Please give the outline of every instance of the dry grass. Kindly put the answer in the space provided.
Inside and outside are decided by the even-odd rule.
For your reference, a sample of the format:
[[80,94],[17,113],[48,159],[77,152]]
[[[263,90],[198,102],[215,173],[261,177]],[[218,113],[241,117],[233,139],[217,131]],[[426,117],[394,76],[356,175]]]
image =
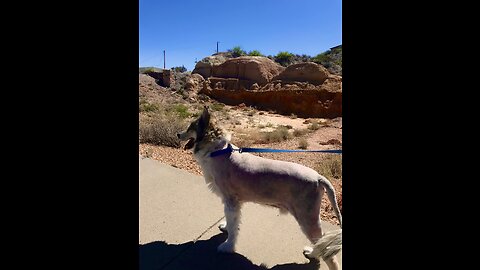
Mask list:
[[214,103],[210,105],[211,109],[215,111],[223,111],[225,107],[226,106],[222,103]]
[[279,142],[293,138],[292,137],[287,128],[283,126],[279,126],[274,131],[270,132],[262,132],[261,135],[261,139],[256,143],[268,143]]
[[147,115],[141,115],[139,125],[139,135],[140,143],[147,143],[157,145],[162,145],[179,148],[180,146],[180,141],[176,135],[179,132],[183,131],[185,126],[181,118],[172,114],[173,115],[166,115],[158,113],[149,116]]
[[307,129],[296,129],[293,131],[293,135],[296,137],[300,137],[305,135],[310,131]]
[[150,103],[144,100],[140,100],[139,103],[139,111],[142,112],[148,113],[149,112],[154,112],[159,110],[159,106],[158,105],[154,103]]
[[320,174],[324,176],[329,179],[333,178],[337,179],[341,179],[342,177],[342,158],[341,154],[328,154],[328,156],[323,160],[319,163],[318,162],[315,168],[318,172]]
[[308,141],[304,138],[302,138],[299,140],[299,144],[298,148],[303,149],[307,149],[309,144],[308,145]]
[[278,126],[274,131],[268,132],[262,132],[255,129],[243,130],[240,132],[236,133],[232,139],[232,143],[238,146],[244,147],[248,147],[253,144],[266,144],[270,143],[281,142],[293,138],[293,135],[289,132],[287,127],[283,126]]
[[317,130],[321,127],[320,126],[317,122],[314,122],[308,126],[308,129],[313,130]]

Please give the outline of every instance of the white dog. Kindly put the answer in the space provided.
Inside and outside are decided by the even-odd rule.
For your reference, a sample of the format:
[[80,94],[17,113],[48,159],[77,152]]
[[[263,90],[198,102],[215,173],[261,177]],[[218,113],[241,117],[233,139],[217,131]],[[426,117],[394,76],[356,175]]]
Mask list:
[[[276,207],[280,209],[281,213],[291,213],[296,219],[304,233],[314,246],[313,248],[306,248],[303,253],[307,258],[316,259],[322,256],[330,270],[339,268],[335,255],[341,248],[341,229],[330,233],[324,236],[320,221],[320,208],[321,200],[325,190],[341,226],[342,220],[333,187],[329,181],[314,170],[299,164],[268,159],[249,154],[232,151],[235,147],[230,144],[231,135],[224,130],[218,127],[205,106],[203,113],[198,119],[191,123],[186,132],[177,134],[178,138],[182,140],[188,140],[185,149],[193,149],[194,156],[202,169],[205,180],[211,190],[221,198],[224,204],[226,223],[220,225],[219,229],[228,231],[228,239],[218,247],[218,251],[230,253],[234,252],[239,223],[241,205],[245,202],[253,202]],[[209,155],[214,152],[223,149],[222,153],[214,156]]]

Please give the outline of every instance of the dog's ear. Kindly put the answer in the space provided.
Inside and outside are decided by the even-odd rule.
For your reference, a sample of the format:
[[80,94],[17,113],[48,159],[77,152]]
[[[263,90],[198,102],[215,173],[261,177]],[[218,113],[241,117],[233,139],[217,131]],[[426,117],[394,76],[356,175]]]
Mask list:
[[205,106],[202,114],[200,118],[199,124],[203,122],[204,126],[204,127],[208,126],[210,119],[210,114],[208,110],[208,106]]
[[204,110],[198,121],[197,130],[197,141],[200,141],[204,136],[207,130],[210,120],[210,114],[208,111],[208,107],[206,106],[205,105]]

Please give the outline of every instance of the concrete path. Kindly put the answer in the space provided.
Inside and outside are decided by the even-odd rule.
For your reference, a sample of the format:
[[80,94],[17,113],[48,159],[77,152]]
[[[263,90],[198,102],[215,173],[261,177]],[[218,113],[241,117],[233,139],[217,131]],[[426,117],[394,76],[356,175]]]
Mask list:
[[[285,270],[290,269],[319,269],[318,263],[306,259],[302,253],[304,246],[310,244],[291,215],[280,215],[277,209],[246,203],[242,209],[242,216],[236,254],[220,254],[216,252],[216,247],[226,239],[227,235],[221,232],[217,227],[224,217],[222,204],[219,198],[209,191],[202,177],[187,172],[147,158],[140,160],[140,192],[139,239],[140,269],[259,269]],[[324,222],[323,227],[326,231],[333,230],[339,227]],[[320,269],[328,269],[325,263],[321,260]],[[341,264],[342,257],[341,252],[336,256]]]

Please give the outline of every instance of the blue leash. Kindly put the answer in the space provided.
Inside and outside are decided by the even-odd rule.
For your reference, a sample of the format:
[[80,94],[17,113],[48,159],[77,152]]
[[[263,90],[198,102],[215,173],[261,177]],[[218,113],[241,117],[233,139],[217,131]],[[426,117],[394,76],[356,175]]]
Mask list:
[[220,150],[215,151],[210,154],[210,157],[214,157],[232,152],[237,151],[240,153],[245,152],[262,153],[269,152],[277,153],[284,152],[307,152],[328,153],[334,153],[341,154],[343,150],[294,150],[280,149],[258,148],[244,148],[234,149],[231,144],[228,144],[227,148]]

